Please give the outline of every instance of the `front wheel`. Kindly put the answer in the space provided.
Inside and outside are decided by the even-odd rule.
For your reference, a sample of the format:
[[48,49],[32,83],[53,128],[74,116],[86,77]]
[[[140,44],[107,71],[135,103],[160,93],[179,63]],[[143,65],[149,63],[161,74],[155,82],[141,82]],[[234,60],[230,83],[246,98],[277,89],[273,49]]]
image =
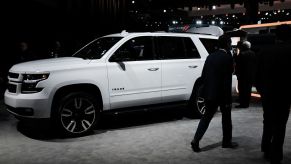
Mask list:
[[204,116],[205,110],[205,101],[203,97],[202,96],[202,84],[197,84],[194,88],[192,92],[192,93],[189,104],[189,108],[188,109],[190,117],[196,117],[201,118],[203,114]]
[[75,93],[70,93],[63,97],[58,104],[57,107],[56,123],[58,128],[66,135],[73,136],[77,136],[85,134],[91,131],[99,120],[100,110],[100,108],[96,99],[91,95],[87,93],[81,92],[73,92]]

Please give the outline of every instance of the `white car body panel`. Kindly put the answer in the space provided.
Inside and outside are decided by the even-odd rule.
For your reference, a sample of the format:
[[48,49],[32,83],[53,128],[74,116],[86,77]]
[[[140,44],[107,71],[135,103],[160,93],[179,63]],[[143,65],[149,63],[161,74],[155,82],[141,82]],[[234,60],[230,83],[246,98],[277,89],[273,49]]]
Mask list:
[[[153,60],[149,61],[134,61],[124,62],[126,70],[122,70],[116,62],[112,63],[108,62],[107,64],[109,85],[109,90],[111,107],[112,109],[116,108],[120,108],[132,106],[145,105],[161,103],[161,62],[158,60]],[[158,69],[152,72],[150,69]]]
[[162,63],[162,100],[164,103],[167,102],[178,101],[189,100],[190,96],[191,96],[192,90],[196,80],[197,80],[197,77],[200,77],[202,68],[203,66],[201,61],[198,61],[201,59],[181,59],[177,60],[163,60]]

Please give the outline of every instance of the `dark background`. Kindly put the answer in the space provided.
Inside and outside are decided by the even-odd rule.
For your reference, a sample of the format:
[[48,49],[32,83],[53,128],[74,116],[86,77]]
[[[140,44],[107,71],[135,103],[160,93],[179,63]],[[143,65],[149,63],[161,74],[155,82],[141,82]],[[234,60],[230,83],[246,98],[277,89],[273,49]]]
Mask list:
[[[258,3],[274,4],[273,0],[7,0],[1,2],[0,9],[1,24],[0,33],[1,38],[0,57],[0,82],[1,86],[0,90],[4,90],[3,86],[6,82],[7,73],[9,68],[15,63],[17,56],[17,51],[19,42],[24,41],[28,43],[29,47],[36,56],[37,59],[50,58],[49,51],[52,47],[54,41],[59,40],[66,55],[69,56],[79,48],[93,39],[100,36],[112,33],[118,33],[124,30],[131,31],[167,31],[170,25],[173,25],[173,20],[179,20],[179,25],[188,24],[193,24],[195,18],[189,17],[187,12],[178,8],[188,7],[199,7],[211,10],[212,5],[226,5],[234,6],[234,4],[242,4],[246,9],[245,15],[237,14],[238,19],[234,20],[228,25],[223,25],[223,27],[228,29],[237,28],[241,25],[246,24],[256,23],[258,19]],[[212,19],[212,15],[208,17],[202,17],[209,22]],[[286,0],[275,0],[283,2]],[[230,9],[235,11],[235,8]]]
[[[246,10],[246,14],[243,19],[239,20],[239,24],[229,25],[232,27],[238,27],[242,24],[257,23],[258,3],[267,2],[271,4],[272,0],[10,0],[1,2],[1,37],[3,42],[2,53],[4,49],[5,54],[1,53],[1,60],[8,56],[7,52],[11,54],[11,50],[15,48],[15,43],[22,41],[31,42],[36,51],[45,51],[38,54],[41,58],[51,45],[51,41],[56,40],[60,40],[66,48],[69,55],[70,54],[92,39],[102,35],[120,32],[125,29],[128,31],[166,31],[173,20],[183,20],[182,24],[193,23],[193,18],[188,17],[187,12],[178,10],[178,8],[197,6],[205,8],[215,5],[220,5],[227,4],[231,5],[238,4],[244,4]],[[161,12],[166,9],[166,13]],[[160,26],[151,26],[156,24]]]

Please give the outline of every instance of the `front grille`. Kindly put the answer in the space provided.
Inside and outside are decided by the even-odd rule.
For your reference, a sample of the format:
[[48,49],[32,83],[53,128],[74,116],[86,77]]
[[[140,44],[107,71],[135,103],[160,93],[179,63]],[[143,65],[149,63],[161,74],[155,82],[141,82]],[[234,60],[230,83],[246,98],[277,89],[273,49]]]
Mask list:
[[16,73],[9,72],[8,75],[9,79],[10,78],[18,79],[19,75],[20,74]]
[[13,84],[8,84],[7,88],[9,92],[14,93],[16,93],[17,86]]

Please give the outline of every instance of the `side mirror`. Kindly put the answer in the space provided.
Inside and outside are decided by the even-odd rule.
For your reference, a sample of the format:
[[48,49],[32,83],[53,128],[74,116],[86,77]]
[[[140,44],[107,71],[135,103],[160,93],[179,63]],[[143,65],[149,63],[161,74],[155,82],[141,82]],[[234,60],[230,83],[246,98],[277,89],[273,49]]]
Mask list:
[[109,60],[109,62],[115,62],[120,66],[123,71],[127,70],[126,69],[124,62],[123,63],[122,53],[115,53]]
[[124,62],[120,62],[122,61],[116,63],[121,67],[121,69],[124,71],[126,71],[126,68]]

